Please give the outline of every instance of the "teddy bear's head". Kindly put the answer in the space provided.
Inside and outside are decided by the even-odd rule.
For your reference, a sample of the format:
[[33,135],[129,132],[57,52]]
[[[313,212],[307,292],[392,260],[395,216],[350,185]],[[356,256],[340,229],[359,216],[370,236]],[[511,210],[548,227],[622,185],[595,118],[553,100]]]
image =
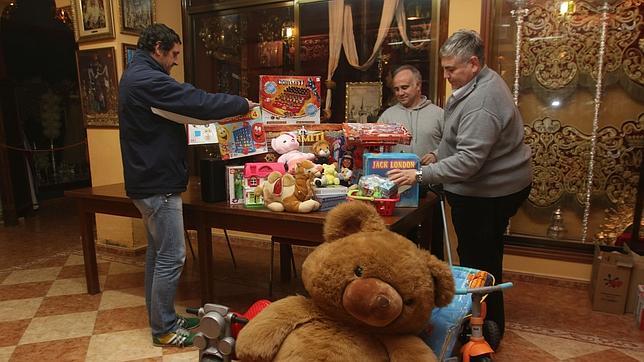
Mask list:
[[424,250],[418,249],[414,243],[400,235],[388,230],[382,218],[372,206],[364,202],[352,201],[337,205],[327,216],[324,227],[325,242],[310,254],[303,264],[302,279],[305,287],[316,305],[331,317],[341,322],[366,329],[372,332],[395,334],[418,333],[425,327],[433,308],[448,305],[454,294],[454,282],[449,266]]
[[271,143],[272,148],[279,154],[284,154],[291,151],[298,150],[300,145],[295,135],[291,133],[286,133],[280,135],[272,140]]

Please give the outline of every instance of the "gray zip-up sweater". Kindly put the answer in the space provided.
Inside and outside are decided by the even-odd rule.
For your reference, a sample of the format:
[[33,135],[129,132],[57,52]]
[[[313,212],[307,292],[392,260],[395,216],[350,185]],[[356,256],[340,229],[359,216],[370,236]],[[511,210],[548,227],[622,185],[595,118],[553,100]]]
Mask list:
[[442,140],[438,148],[438,162],[423,167],[423,183],[437,184],[442,183],[447,191],[463,196],[490,197],[506,196],[519,191],[528,186],[532,181],[531,150],[524,142],[524,124],[509,89],[503,79],[491,69],[484,67],[457,98],[451,97],[445,109],[445,121]]
[[378,119],[378,123],[396,124],[400,124],[406,127],[412,133],[412,140],[410,145],[397,145],[392,148],[392,152],[399,152],[414,153],[420,157],[428,153],[436,150],[440,142],[442,136],[443,120],[443,110],[434,104],[424,96],[421,96],[421,102],[416,106],[411,108],[407,108],[398,103],[388,108]]

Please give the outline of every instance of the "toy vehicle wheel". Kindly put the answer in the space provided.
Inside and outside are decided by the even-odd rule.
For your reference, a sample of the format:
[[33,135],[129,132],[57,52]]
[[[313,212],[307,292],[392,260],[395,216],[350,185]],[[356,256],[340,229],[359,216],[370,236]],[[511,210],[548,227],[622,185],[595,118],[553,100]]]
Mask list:
[[485,320],[483,326],[483,334],[485,339],[493,350],[496,351],[500,344],[502,337],[500,328],[497,323],[491,320]]
[[470,361],[475,362],[491,362],[493,361],[490,355],[489,354],[485,354],[485,355],[476,356],[472,356],[470,359]]

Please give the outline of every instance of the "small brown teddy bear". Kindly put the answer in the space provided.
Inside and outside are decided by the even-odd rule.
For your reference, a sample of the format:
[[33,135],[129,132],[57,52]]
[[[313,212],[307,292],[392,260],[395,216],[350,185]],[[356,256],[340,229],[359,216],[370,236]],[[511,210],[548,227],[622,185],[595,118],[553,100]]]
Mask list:
[[381,217],[370,204],[354,201],[338,205],[328,214],[324,227],[325,242],[309,255],[303,264],[302,281],[311,298],[292,296],[276,301],[249,322],[240,332],[236,346],[237,358],[244,361],[437,361],[434,353],[417,335],[425,328],[434,307],[448,305],[454,294],[454,282],[449,266],[402,236],[388,230]]

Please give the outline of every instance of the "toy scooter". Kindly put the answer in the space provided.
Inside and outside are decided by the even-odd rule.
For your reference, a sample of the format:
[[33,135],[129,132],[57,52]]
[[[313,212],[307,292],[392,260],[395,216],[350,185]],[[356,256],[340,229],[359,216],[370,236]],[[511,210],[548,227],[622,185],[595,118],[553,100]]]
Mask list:
[[186,312],[197,315],[201,318],[199,329],[194,338],[193,342],[200,350],[199,357],[199,361],[204,362],[229,362],[233,360],[235,343],[236,338],[241,328],[272,302],[266,300],[259,300],[252,305],[244,314],[239,314],[229,309],[231,308],[217,304],[206,304],[200,308],[187,308]]

